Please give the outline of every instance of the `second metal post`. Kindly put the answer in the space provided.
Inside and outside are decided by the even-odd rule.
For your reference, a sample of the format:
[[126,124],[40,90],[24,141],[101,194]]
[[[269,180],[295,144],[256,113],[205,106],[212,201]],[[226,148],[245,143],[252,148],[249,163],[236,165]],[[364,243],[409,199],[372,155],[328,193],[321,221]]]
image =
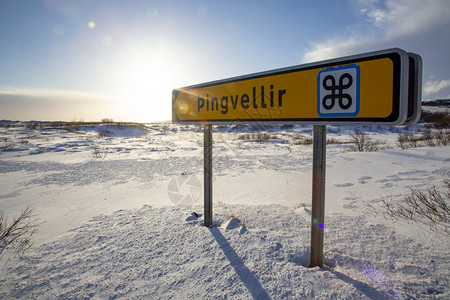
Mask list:
[[325,199],[325,179],[326,157],[326,125],[314,125],[313,130],[313,167],[312,190],[312,211],[311,234],[310,265],[310,267],[323,266],[323,248],[324,232],[325,228],[324,223]]

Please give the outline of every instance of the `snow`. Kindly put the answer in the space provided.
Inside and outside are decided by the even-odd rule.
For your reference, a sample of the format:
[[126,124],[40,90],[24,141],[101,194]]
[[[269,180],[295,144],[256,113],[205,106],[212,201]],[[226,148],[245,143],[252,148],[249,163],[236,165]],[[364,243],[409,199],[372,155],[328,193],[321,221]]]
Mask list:
[[[176,299],[206,298],[221,299],[450,299],[450,237],[442,231],[431,231],[426,219],[418,218],[414,221],[394,221],[380,214],[374,216],[366,213],[366,203],[378,205],[382,198],[397,197],[408,194],[410,188],[425,190],[434,185],[442,185],[441,174],[450,172],[449,146],[401,149],[396,145],[397,131],[412,129],[369,126],[362,128],[373,140],[384,141],[381,150],[373,152],[352,152],[348,143],[351,126],[328,126],[328,137],[345,143],[327,145],[324,258],[325,268],[309,268],[311,212],[312,145],[295,144],[298,136],[311,137],[312,126],[238,126],[216,126],[213,135],[213,216],[215,227],[203,227],[203,133],[201,127],[166,124],[128,125],[101,124],[81,126],[75,131],[58,128],[32,128],[21,122],[1,122],[0,136],[13,143],[0,153],[0,209],[12,219],[30,203],[41,225],[34,236],[35,246],[22,256],[2,255],[0,261],[0,299],[108,299],[112,298],[135,299],[171,298]],[[238,138],[242,134],[262,131],[269,131],[272,137],[267,141]],[[107,129],[109,136],[98,135]]]

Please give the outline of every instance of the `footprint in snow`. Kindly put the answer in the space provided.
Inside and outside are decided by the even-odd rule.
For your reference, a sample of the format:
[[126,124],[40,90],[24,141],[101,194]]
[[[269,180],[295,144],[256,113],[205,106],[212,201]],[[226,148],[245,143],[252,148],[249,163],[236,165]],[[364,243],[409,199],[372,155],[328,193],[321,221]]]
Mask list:
[[340,184],[335,184],[335,187],[350,187],[354,185],[351,183],[342,183]]
[[373,178],[370,176],[363,176],[358,179],[358,180],[360,184],[365,184],[370,180]]
[[355,209],[356,207],[353,203],[351,204],[344,204],[341,206],[345,209]]

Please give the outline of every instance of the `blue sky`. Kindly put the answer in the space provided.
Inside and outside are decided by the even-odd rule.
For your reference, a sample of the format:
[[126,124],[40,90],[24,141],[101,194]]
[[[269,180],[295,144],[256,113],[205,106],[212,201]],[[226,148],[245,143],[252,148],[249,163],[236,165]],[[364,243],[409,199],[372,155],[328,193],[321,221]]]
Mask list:
[[142,1],[92,0],[0,0],[0,119],[39,120],[100,120],[104,118],[127,121],[159,121],[171,119],[171,89],[182,86],[326,59],[395,47],[420,54],[424,63],[423,85],[423,99],[450,98],[450,0],[390,0],[244,1],[204,1],[184,0]]

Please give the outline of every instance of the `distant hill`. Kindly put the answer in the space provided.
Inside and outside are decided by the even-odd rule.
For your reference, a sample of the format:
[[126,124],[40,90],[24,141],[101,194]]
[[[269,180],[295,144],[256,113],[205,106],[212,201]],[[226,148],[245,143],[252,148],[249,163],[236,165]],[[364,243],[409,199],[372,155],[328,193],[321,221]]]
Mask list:
[[450,99],[435,99],[437,100],[424,101],[422,102],[422,106],[433,106],[446,107],[450,107]]

